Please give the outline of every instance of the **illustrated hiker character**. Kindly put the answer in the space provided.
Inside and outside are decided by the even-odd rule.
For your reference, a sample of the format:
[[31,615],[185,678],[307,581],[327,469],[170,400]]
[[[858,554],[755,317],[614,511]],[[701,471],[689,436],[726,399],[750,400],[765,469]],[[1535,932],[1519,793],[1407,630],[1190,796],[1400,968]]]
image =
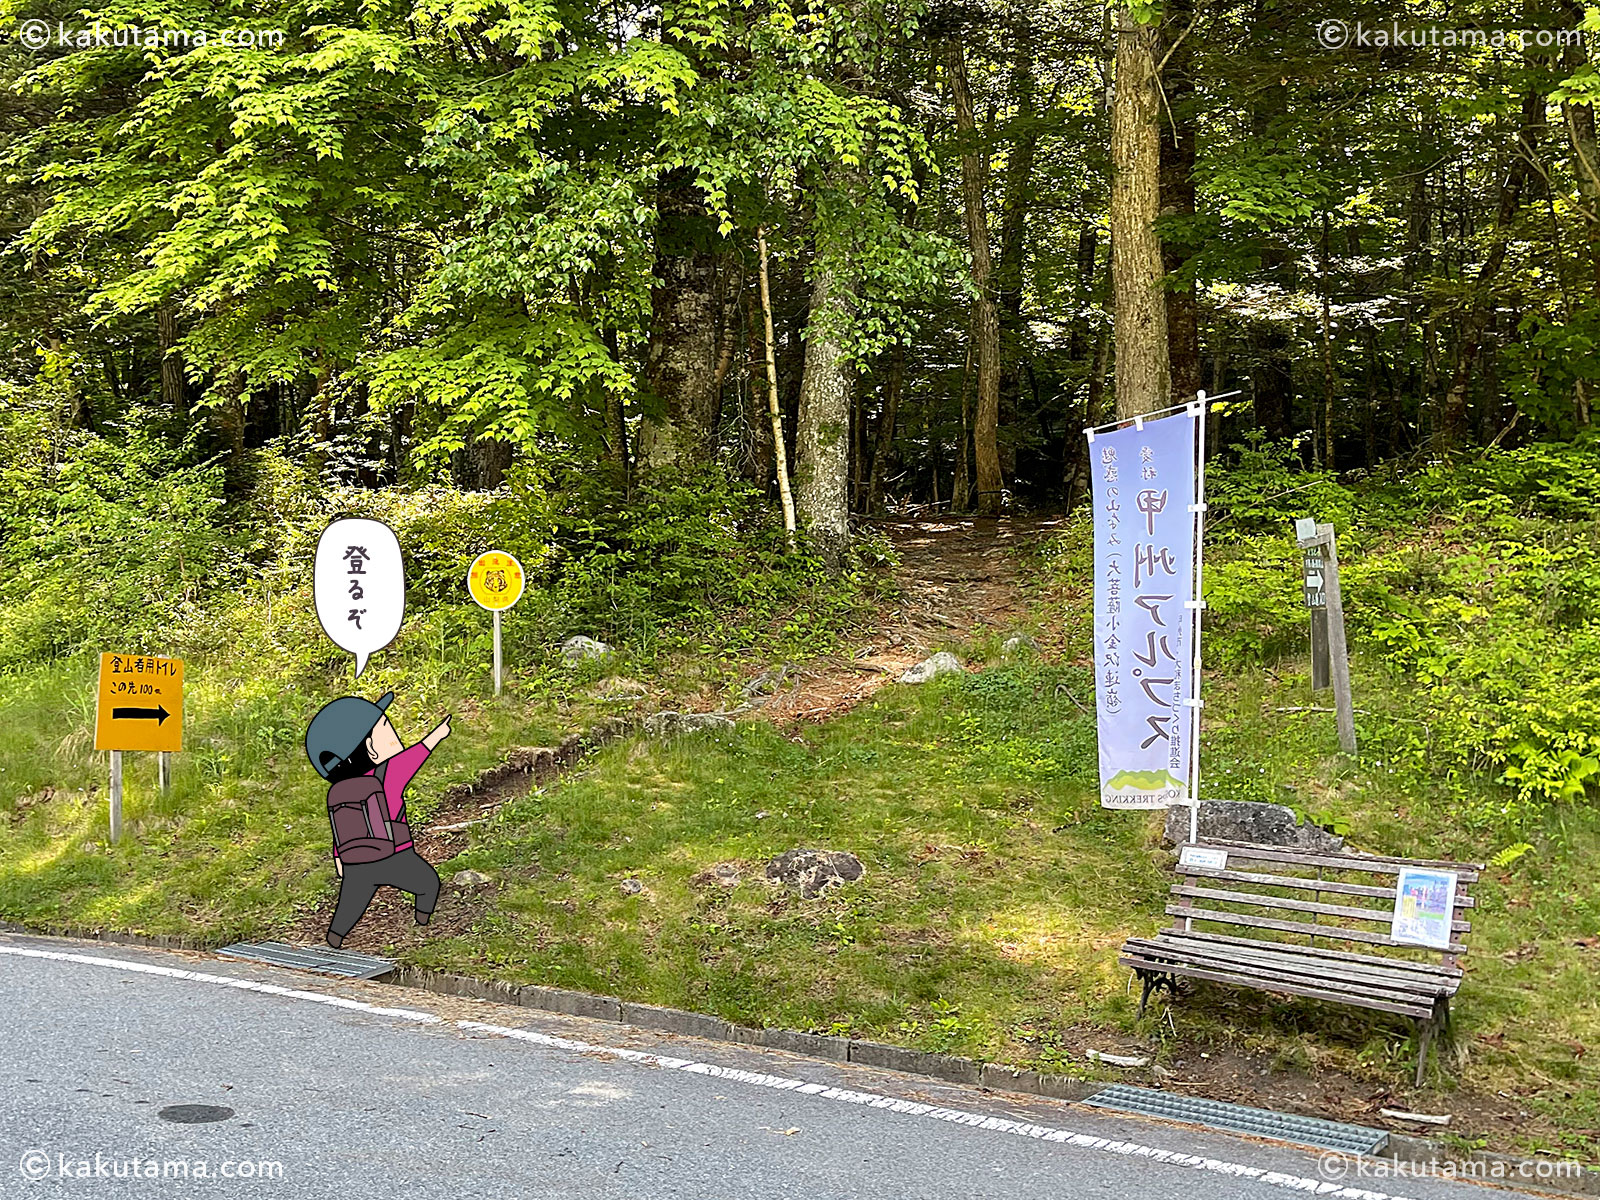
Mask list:
[[418,744],[406,748],[385,714],[394,694],[388,691],[375,703],[352,695],[333,700],[318,712],[308,727],[304,744],[313,767],[331,783],[327,799],[336,867],[341,877],[339,900],[327,934],[327,942],[337,949],[363,916],[378,888],[386,885],[414,895],[417,925],[427,925],[442,886],[435,869],[416,852],[405,814],[404,789],[433,750],[450,732],[448,715]]

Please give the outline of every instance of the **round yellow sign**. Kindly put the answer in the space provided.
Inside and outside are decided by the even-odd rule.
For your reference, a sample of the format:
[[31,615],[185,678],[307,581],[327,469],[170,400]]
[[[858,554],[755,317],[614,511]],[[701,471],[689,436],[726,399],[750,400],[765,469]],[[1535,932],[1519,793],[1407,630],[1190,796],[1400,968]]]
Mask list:
[[479,555],[472,564],[467,575],[467,586],[472,597],[481,607],[493,611],[507,609],[517,602],[524,590],[524,575],[520,563],[511,554],[492,550]]

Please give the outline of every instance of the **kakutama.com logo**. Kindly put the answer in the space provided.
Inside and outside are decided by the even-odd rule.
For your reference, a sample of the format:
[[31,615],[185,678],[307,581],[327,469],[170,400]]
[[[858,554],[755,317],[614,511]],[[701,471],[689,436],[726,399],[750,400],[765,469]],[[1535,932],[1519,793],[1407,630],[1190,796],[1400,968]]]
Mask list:
[[284,46],[287,34],[281,29],[251,29],[231,27],[218,30],[205,30],[137,25],[112,25],[97,20],[88,25],[73,25],[32,17],[19,23],[17,34],[19,42],[30,51],[56,49],[69,51],[108,48],[160,49],[179,52],[211,46],[219,46],[252,49],[276,49]]

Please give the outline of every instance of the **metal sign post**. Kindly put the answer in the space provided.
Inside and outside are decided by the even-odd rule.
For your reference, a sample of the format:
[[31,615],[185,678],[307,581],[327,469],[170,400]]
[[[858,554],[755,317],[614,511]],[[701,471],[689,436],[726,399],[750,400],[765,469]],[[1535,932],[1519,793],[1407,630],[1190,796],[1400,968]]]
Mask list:
[[469,569],[467,579],[469,594],[480,607],[491,611],[493,619],[493,671],[494,693],[498,696],[502,689],[502,612],[516,603],[523,593],[525,582],[523,569],[515,557],[503,551],[491,550],[479,555]]
[[1296,522],[1297,544],[1306,551],[1305,598],[1312,619],[1312,689],[1326,688],[1331,682],[1335,695],[1336,719],[1341,747],[1348,755],[1357,753],[1347,645],[1334,526],[1304,517]]
[[502,688],[502,667],[501,610],[497,609],[493,611],[493,669],[494,691],[495,695],[501,694]]
[[123,751],[113,749],[110,753],[110,785],[109,810],[110,842],[115,845],[120,839],[122,819],[123,781]]

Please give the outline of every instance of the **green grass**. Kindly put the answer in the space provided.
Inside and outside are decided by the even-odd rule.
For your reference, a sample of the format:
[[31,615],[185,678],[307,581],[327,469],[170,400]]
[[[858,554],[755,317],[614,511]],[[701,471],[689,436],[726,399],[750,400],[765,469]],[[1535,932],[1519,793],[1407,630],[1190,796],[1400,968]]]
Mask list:
[[[844,1033],[1049,1070],[1094,1074],[1083,1051],[1141,1039],[1168,1065],[1209,1046],[1288,1070],[1337,1070],[1372,1087],[1403,1089],[1416,1051],[1408,1028],[1369,1013],[1210,987],[1139,1022],[1115,951],[1125,937],[1159,928],[1168,876],[1154,817],[1103,811],[1096,801],[1092,682],[1085,668],[1033,660],[1001,666],[993,633],[959,648],[989,663],[984,672],[885,690],[848,716],[792,734],[754,719],[723,735],[610,745],[559,784],[508,802],[441,873],[472,867],[495,876],[493,900],[465,933],[409,943],[402,956],[420,966],[584,989],[719,1014],[742,1023]],[[1586,800],[1510,809],[1493,765],[1474,770],[1440,752],[1429,694],[1359,641],[1354,671],[1360,758],[1340,755],[1331,714],[1316,712],[1292,630],[1265,663],[1242,658],[1253,623],[1269,631],[1304,614],[1236,601],[1235,618],[1219,613],[1219,669],[1207,681],[1203,794],[1212,798],[1282,802],[1344,830],[1361,850],[1481,861],[1523,840],[1533,849],[1485,875],[1457,1017],[1458,1036],[1429,1083],[1540,1118],[1502,1144],[1600,1159],[1600,1051],[1600,944],[1600,813]],[[187,738],[170,798],[156,793],[154,755],[129,755],[124,841],[106,844],[105,756],[91,751],[93,662],[81,657],[0,677],[0,917],[44,929],[95,927],[223,940],[286,933],[333,895],[322,787],[299,744],[308,716],[348,686],[340,658],[305,659],[320,637],[305,601],[280,598],[269,622],[247,609],[217,615],[218,651],[190,659]],[[806,628],[804,646],[761,637],[663,652],[629,645],[616,660],[565,667],[551,649],[509,638],[512,679],[505,697],[489,697],[485,621],[471,609],[425,608],[360,683],[364,694],[395,688],[397,728],[415,738],[448,710],[455,730],[411,789],[414,817],[425,825],[448,785],[469,779],[513,746],[547,744],[627,705],[594,696],[606,674],[643,678],[672,705],[732,697],[736,679],[842,634]],[[1030,623],[1063,664],[1081,660],[1087,642],[1080,545],[1041,572]],[[807,902],[761,881],[768,858],[797,845],[852,851],[866,863],[865,879]],[[1268,584],[1286,567],[1220,542],[1218,578],[1242,590],[1247,567]],[[742,880],[732,889],[696,877],[723,862],[737,863]]]
[[[1163,886],[1145,822],[1118,821],[1093,799],[1093,731],[1053,689],[1060,676],[1085,686],[1082,670],[1040,667],[892,690],[869,706],[792,741],[764,722],[657,746],[618,746],[599,755],[579,779],[508,805],[460,862],[506,879],[497,912],[471,939],[429,943],[417,961],[444,969],[487,963],[506,980],[549,982],[719,1013],[737,1021],[878,1036],[902,1035],[926,1047],[1002,1058],[1025,1054],[1021,1031],[1126,1009],[1122,973],[1105,953],[1127,931],[1129,914],[1145,911]],[[860,883],[805,902],[761,882],[766,860],[797,845],[852,851],[868,872]],[[742,882],[730,890],[694,878],[722,861],[741,864]],[[617,885],[638,878],[644,893],[626,896]],[[1056,985],[1064,977],[1075,982],[1070,996]]]
[[[1016,663],[915,688],[892,687],[846,717],[793,736],[760,721],[668,743],[618,742],[562,784],[509,802],[444,870],[485,870],[499,881],[495,903],[464,936],[426,940],[404,955],[420,966],[591,990],[718,1014],[738,1022],[854,1035],[1050,1070],[1094,1074],[1082,1051],[1133,1036],[1149,1039],[1163,1062],[1203,1045],[1263,1056],[1283,1068],[1331,1068],[1393,1087],[1405,1078],[1416,1050],[1405,1027],[1337,1008],[1210,988],[1174,1008],[1175,1033],[1154,1016],[1138,1022],[1115,951],[1126,936],[1157,929],[1168,877],[1154,817],[1102,811],[1094,797],[1094,728],[1070,700],[1090,688],[1083,668]],[[54,798],[17,807],[0,832],[0,915],[41,927],[92,926],[228,938],[279,933],[332,891],[319,784],[301,767],[297,730],[271,696],[252,696],[248,681],[214,682],[193,698],[203,713],[170,801],[158,799],[149,761],[129,777],[129,835],[116,849],[104,846],[104,786],[91,798],[82,791],[104,758],[88,754],[82,734],[53,735],[85,717],[55,697],[85,693],[85,678],[15,680],[0,719],[0,776],[26,796],[53,781]],[[1593,980],[1600,951],[1579,945],[1600,923],[1600,889],[1586,866],[1600,851],[1600,823],[1588,809],[1553,820],[1533,852],[1485,878],[1454,1053],[1432,1075],[1435,1088],[1511,1093],[1556,1130],[1533,1147],[1593,1158],[1597,1073],[1573,1047],[1600,1044]],[[1382,758],[1383,721],[1357,720],[1367,749],[1359,766],[1339,755],[1330,716],[1275,711],[1309,702],[1304,678],[1279,666],[1280,681],[1250,676],[1214,687],[1208,706],[1208,794],[1289,803],[1348,825],[1355,846],[1398,853],[1483,857],[1485,847],[1442,806],[1412,799]],[[474,706],[416,786],[421,821],[449,782],[468,776],[510,743],[554,740],[557,721],[527,737],[533,704],[515,698]],[[795,845],[851,850],[867,865],[864,880],[807,902],[762,882],[766,860]],[[742,882],[730,889],[695,877],[718,862],[738,863]],[[1364,707],[1385,703],[1379,674],[1357,664]],[[415,706],[425,713],[461,698],[440,693]],[[228,762],[215,757],[228,744],[246,748]],[[296,695],[291,712],[319,699]]]

